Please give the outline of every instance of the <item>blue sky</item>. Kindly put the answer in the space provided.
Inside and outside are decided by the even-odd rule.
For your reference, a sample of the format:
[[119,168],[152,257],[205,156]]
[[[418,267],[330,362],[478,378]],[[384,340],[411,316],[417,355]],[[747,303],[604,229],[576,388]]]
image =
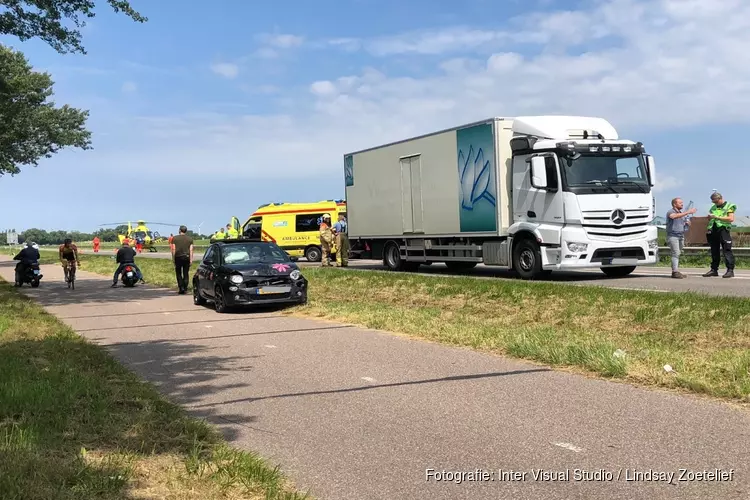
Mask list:
[[99,224],[136,218],[201,227],[204,234],[225,224],[234,214],[243,221],[258,205],[272,201],[309,201],[344,197],[343,155],[347,152],[487,117],[538,114],[596,115],[609,119],[624,138],[642,141],[658,163],[657,209],[665,213],[673,196],[695,201],[697,209],[707,211],[711,189],[717,188],[746,215],[749,202],[744,153],[730,149],[750,132],[750,3],[742,0],[590,0],[578,1],[528,0],[401,1],[389,0],[290,0],[283,3],[218,0],[212,10],[198,0],[132,0],[132,5],[150,19],[143,25],[111,12],[104,2],[82,32],[88,55],[60,55],[41,42],[2,37],[0,42],[23,51],[36,69],[49,71],[55,81],[55,101],[90,110],[94,150],[63,152],[14,177],[0,177],[0,227],[93,230]]

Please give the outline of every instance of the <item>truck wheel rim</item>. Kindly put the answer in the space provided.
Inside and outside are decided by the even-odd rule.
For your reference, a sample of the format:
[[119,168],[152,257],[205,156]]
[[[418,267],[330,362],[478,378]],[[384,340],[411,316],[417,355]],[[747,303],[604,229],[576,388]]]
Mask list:
[[526,249],[521,254],[519,258],[519,262],[522,269],[527,271],[533,268],[534,258],[533,254],[530,250]]

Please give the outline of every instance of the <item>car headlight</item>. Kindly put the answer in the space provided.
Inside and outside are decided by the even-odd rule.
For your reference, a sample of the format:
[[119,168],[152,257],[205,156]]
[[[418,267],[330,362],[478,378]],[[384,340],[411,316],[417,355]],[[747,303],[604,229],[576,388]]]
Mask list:
[[658,240],[656,239],[652,240],[650,240],[648,241],[648,245],[650,249],[653,249],[658,247]]
[[301,275],[300,271],[295,269],[290,274],[290,278],[293,280],[297,280],[299,279]]
[[232,283],[239,284],[243,282],[243,276],[241,275],[235,274],[231,276],[230,275],[230,280]]
[[567,245],[568,249],[572,252],[582,252],[586,251],[587,247],[587,243],[568,242]]

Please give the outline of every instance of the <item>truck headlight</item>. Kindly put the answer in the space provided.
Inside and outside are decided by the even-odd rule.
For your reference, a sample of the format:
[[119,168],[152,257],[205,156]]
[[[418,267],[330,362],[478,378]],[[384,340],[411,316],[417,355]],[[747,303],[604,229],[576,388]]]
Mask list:
[[654,249],[658,247],[658,239],[648,240],[648,245],[650,249]]
[[243,277],[242,275],[234,274],[230,276],[230,280],[232,283],[239,284],[243,282]]
[[301,274],[299,270],[293,270],[292,272],[291,270],[290,277],[291,279],[296,281],[297,280],[300,278]]
[[587,243],[569,242],[567,244],[569,251],[577,253],[586,251],[587,247]]

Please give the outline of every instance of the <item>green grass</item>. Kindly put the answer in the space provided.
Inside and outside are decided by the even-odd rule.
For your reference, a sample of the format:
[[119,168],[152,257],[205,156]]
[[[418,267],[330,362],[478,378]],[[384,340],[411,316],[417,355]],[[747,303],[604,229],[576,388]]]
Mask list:
[[183,498],[212,500],[221,498],[272,499],[295,499],[304,497],[290,488],[278,470],[255,455],[230,448],[216,430],[202,421],[188,417],[184,411],[161,397],[152,386],[141,381],[98,346],[88,342],[14,289],[12,285],[0,280],[0,472],[0,497],[4,500],[74,500],[140,498]]
[[[330,319],[409,335],[439,342],[499,353],[640,384],[681,389],[742,402],[750,402],[750,300],[688,293],[655,293],[539,282],[531,283],[513,280],[480,280],[470,277],[425,276],[390,272],[364,272],[304,266],[303,271],[310,281],[310,293],[308,305],[290,308],[287,313]],[[177,287],[170,260],[137,259],[148,283],[173,288]],[[107,257],[87,255],[82,260],[83,270],[111,276],[115,264]],[[670,364],[676,372],[667,374],[663,369],[664,364]],[[615,356],[617,350],[625,351],[625,356]]]

